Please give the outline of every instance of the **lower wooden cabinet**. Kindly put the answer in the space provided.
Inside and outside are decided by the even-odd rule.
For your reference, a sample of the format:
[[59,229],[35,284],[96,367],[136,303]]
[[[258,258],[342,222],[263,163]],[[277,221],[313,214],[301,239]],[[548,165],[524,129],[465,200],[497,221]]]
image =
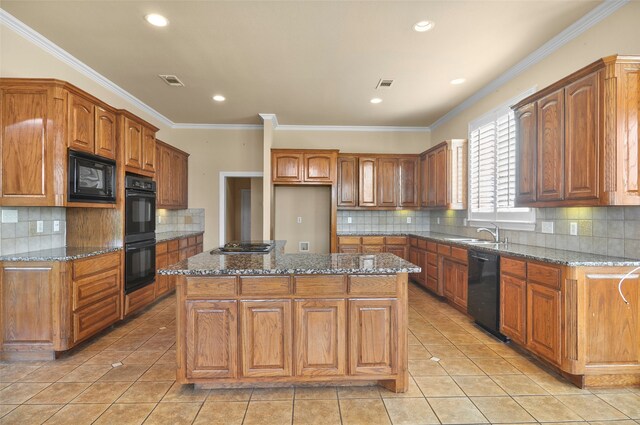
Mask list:
[[502,274],[500,282],[500,332],[512,339],[513,341],[522,345],[526,344],[526,315],[527,303],[526,305],[527,293],[526,280],[512,276]]
[[467,265],[459,263],[448,258],[443,258],[442,263],[442,268],[443,290],[445,298],[449,300],[466,311],[468,295],[468,273]]
[[120,319],[121,312],[120,309],[120,294],[118,293],[109,296],[80,310],[73,313],[73,342],[77,343],[95,334],[99,331],[116,322]]
[[350,371],[351,375],[363,374],[367,375],[374,374],[392,374],[396,372],[398,351],[396,334],[398,318],[397,300],[381,300],[358,299],[349,301],[350,360]]
[[538,284],[529,282],[527,285],[527,315],[526,319],[527,327],[527,347],[537,354],[557,365],[561,364],[561,322],[561,308],[560,291]]
[[125,298],[124,315],[126,316],[136,311],[141,309],[150,304],[156,299],[155,294],[155,284],[151,284],[128,294],[125,294]]

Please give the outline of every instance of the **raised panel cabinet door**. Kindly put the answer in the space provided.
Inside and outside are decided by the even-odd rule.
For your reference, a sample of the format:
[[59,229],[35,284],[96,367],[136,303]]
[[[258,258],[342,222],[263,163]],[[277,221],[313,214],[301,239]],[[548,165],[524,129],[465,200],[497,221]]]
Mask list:
[[360,245],[339,245],[338,250],[339,253],[343,253],[354,254],[360,253]]
[[84,151],[90,153],[94,153],[95,139],[94,126],[95,122],[94,111],[95,107],[92,102],[82,97],[70,93],[68,100],[68,141],[67,146],[75,150]]
[[438,184],[437,174],[438,172],[437,167],[436,156],[435,152],[430,152],[427,156],[427,166],[428,174],[427,183],[428,187],[427,194],[427,206],[432,207],[437,206],[437,190]]
[[358,206],[364,206],[373,207],[377,206],[377,158],[370,158],[360,157],[358,161],[359,165]]
[[274,152],[272,155],[272,182],[302,182],[303,178],[303,153],[290,153]]
[[181,188],[177,197],[178,207],[182,209],[188,209],[188,160],[189,156],[180,152],[179,154],[180,186]]
[[515,342],[524,345],[526,342],[526,299],[527,289],[525,280],[502,274],[500,282],[500,332],[509,337]]
[[114,294],[81,309],[73,312],[73,342],[76,343],[93,335],[103,329],[120,320],[121,310],[120,294]]
[[565,134],[565,200],[598,198],[599,155],[601,140],[600,99],[602,71],[589,75],[571,84],[565,88],[565,113],[566,117]]
[[420,197],[419,185],[420,180],[419,171],[419,159],[417,158],[399,158],[399,177],[400,183],[399,206],[404,207],[418,207],[420,203],[419,195]]
[[564,199],[564,90],[561,89],[537,101],[537,196],[537,201],[559,201]]
[[106,158],[115,159],[116,157],[116,115],[112,112],[97,106],[95,108],[95,154]]
[[443,269],[442,272],[442,276],[444,284],[443,288],[444,292],[444,296],[448,299],[453,301],[455,297],[456,285],[456,279],[457,277],[455,263],[445,258],[442,262]]
[[143,126],[142,153],[143,164],[142,169],[151,172],[155,172],[156,168],[155,147],[156,146],[155,131]]
[[238,317],[236,301],[186,301],[186,363],[186,374],[188,378],[229,378],[236,377],[238,371],[237,362],[238,354]]
[[383,252],[387,252],[395,255],[403,259],[407,259],[407,250],[406,246],[392,245],[386,245]]
[[292,324],[291,301],[287,300],[278,301],[241,301],[241,315],[242,375],[246,377],[267,377],[292,376]]
[[384,245],[363,245],[359,248],[361,248],[361,253],[380,253],[384,252]]
[[176,192],[175,188],[179,183],[179,172],[178,165],[173,159],[172,151],[164,145],[157,144],[156,150],[158,157],[158,169],[156,173],[158,203],[160,207],[172,207],[176,205],[176,200],[174,194]]
[[[156,273],[156,297],[160,296],[170,291],[170,280],[173,276],[164,275],[160,275]],[[161,254],[156,254],[156,270],[166,267],[169,263],[168,262],[168,255],[166,252]]]
[[435,154],[436,171],[435,175],[436,179],[436,194],[435,205],[439,207],[442,206],[447,206],[448,198],[448,157],[447,159],[448,152],[447,147],[445,146],[438,149]]
[[618,166],[623,172],[623,179],[624,185],[621,189],[626,193],[630,195],[640,195],[640,126],[638,122],[640,119],[640,63],[629,63],[620,68],[620,75],[618,79],[618,87],[617,91],[619,98],[619,105],[623,105],[617,109],[618,118],[619,122],[624,122],[627,124],[618,128],[622,133],[620,137],[624,142],[626,153],[624,157],[619,159]]
[[125,165],[134,168],[142,169],[143,160],[142,155],[143,148],[142,145],[143,134],[142,125],[128,118],[124,118],[124,129],[125,133],[124,137],[125,141]]
[[529,282],[527,285],[527,315],[526,319],[527,333],[527,347],[537,354],[555,364],[559,365],[561,361],[561,339],[560,318],[561,312],[560,291]]
[[396,207],[398,204],[398,194],[399,190],[398,179],[398,158],[378,158],[377,173],[377,187],[378,191],[377,198],[377,206],[384,207]]
[[[409,253],[409,261],[414,264],[422,268],[423,268],[422,259],[423,256],[421,251],[415,248],[410,248]],[[419,272],[420,273],[410,273],[410,278],[419,283],[424,284],[423,273]]]
[[304,181],[309,182],[325,182],[330,183],[335,180],[336,156],[331,154],[306,153],[303,155],[304,165]]
[[536,104],[534,102],[526,105],[515,111],[516,137],[516,185],[515,204],[527,204],[536,201],[536,188],[537,182],[536,175],[537,169],[536,165],[537,161],[537,135]]
[[186,198],[186,190],[185,186],[186,178],[186,170],[182,159],[182,155],[178,152],[167,148],[167,153],[165,157],[169,164],[171,164],[171,168],[167,173],[168,178],[171,180],[171,184],[169,188],[167,188],[167,195],[169,202],[174,208],[183,205],[183,198]]
[[356,207],[358,204],[358,182],[357,157],[338,157],[338,198],[337,203],[338,207]]
[[455,263],[455,282],[454,303],[466,310],[467,306],[468,294],[468,275],[467,266],[459,263]]
[[429,192],[428,183],[429,182],[428,175],[428,165],[427,156],[423,155],[420,159],[420,206],[424,207],[428,206],[428,190]]
[[346,371],[346,300],[295,300],[294,336],[296,357],[295,362],[295,376],[315,376],[344,375]]
[[351,299],[349,303],[349,335],[350,375],[367,374],[379,374],[384,375],[396,373],[398,349],[397,344],[398,326],[398,311],[396,299],[378,299],[374,300],[358,299]]

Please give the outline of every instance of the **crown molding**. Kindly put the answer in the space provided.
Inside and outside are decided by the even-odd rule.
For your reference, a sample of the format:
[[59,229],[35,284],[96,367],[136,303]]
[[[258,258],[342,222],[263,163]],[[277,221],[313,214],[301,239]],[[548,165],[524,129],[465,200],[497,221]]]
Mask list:
[[563,46],[612,14],[631,1],[629,0],[606,0],[565,29],[501,75],[468,98],[431,124],[430,128],[435,129],[447,122],[483,98],[492,93],[505,84],[529,68],[542,60]]
[[272,122],[272,126],[274,129],[278,127],[279,124],[277,118],[276,114],[268,113],[261,113],[257,114],[263,119],[263,122],[270,121]]
[[174,123],[170,125],[172,129],[181,129],[204,130],[263,130],[264,126],[261,124],[214,124],[186,123]]
[[324,131],[367,132],[430,132],[432,128],[428,127],[406,126],[351,126],[329,125],[278,125],[275,129],[279,131]]

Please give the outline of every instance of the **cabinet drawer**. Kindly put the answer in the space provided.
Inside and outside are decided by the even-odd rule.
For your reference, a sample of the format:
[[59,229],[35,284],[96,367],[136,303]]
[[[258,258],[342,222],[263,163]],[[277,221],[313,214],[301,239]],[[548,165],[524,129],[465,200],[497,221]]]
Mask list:
[[203,235],[197,235],[196,238],[196,244],[202,244],[203,242]]
[[73,280],[77,279],[106,270],[119,267],[120,263],[120,252],[115,252],[113,253],[100,255],[79,260],[73,261]]
[[436,253],[437,251],[437,245],[439,245],[435,242],[427,242],[427,249],[429,252],[433,252]]
[[338,244],[341,245],[359,245],[361,241],[360,237],[354,236],[342,236],[338,237]]
[[183,238],[178,240],[179,244],[179,249],[183,249],[188,247],[188,238]]
[[428,252],[427,255],[427,263],[433,265],[433,266],[437,266],[437,261],[438,257],[436,253],[430,252]]
[[533,263],[528,263],[527,268],[528,280],[551,287],[556,289],[560,289],[561,270],[559,268],[552,266]]
[[385,239],[385,243],[388,245],[406,245],[407,241],[407,237],[403,236],[387,236]]
[[258,296],[263,295],[285,295],[290,293],[290,277],[269,277],[259,276],[255,277],[251,276],[252,277],[240,277],[240,286],[242,295],[254,295]]
[[125,296],[125,310],[124,314],[127,315],[139,309],[144,307],[154,301],[155,297],[155,284],[151,284],[126,295]]
[[203,299],[213,297],[236,296],[236,277],[204,278],[194,278],[188,277],[186,284],[186,296],[190,299]]
[[453,247],[452,245],[451,250],[451,257],[452,257],[465,263],[465,265],[468,261],[467,250],[463,248]]
[[167,265],[171,265],[179,262],[180,260],[179,255],[179,251],[175,251],[173,252],[169,252],[167,261]]
[[426,250],[427,248],[427,241],[423,239],[418,239],[418,248],[421,249]]
[[342,275],[325,275],[323,276],[317,275],[311,276],[298,276],[294,277],[295,291],[296,295],[310,296],[319,295],[337,295],[346,294],[346,278]]
[[448,245],[442,244],[438,244],[437,250],[439,254],[447,256],[450,256],[451,254],[450,246]]
[[384,239],[386,239],[382,236],[365,236],[367,237],[362,237],[362,242],[360,242],[364,245],[384,245]]
[[179,241],[177,240],[172,240],[167,243],[168,248],[168,252],[177,251],[179,248]]
[[430,265],[427,265],[427,276],[430,278],[437,280],[438,278],[438,269],[436,266],[432,265],[428,264]]
[[380,253],[384,252],[384,245],[363,245],[361,248],[361,252],[364,253]]
[[190,247],[194,246],[193,247],[197,244],[195,235],[193,236],[188,238],[188,246]]
[[[119,320],[120,316],[120,294],[115,294],[111,296],[78,311],[73,314],[73,337],[74,343],[93,335],[103,329]],[[150,285],[151,289],[154,286]]]
[[157,243],[156,246],[156,255],[162,254],[167,252],[168,250],[168,244],[166,243]]
[[500,269],[501,273],[509,274],[515,277],[526,278],[526,261],[511,259],[512,258],[501,257],[500,262]]
[[73,310],[75,311],[85,306],[93,303],[107,296],[120,293],[120,273],[119,269],[112,269],[100,274],[91,276],[87,278],[73,281]]
[[355,295],[394,295],[396,292],[396,275],[354,275],[349,277],[349,293]]
[[414,237],[410,238],[409,242],[412,247],[418,247],[418,241],[420,241],[416,238],[412,238]]

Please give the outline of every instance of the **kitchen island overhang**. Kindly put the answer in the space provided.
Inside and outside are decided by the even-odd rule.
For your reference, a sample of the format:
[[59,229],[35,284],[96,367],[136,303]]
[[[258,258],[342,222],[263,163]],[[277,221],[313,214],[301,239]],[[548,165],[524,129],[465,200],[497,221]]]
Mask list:
[[408,385],[408,317],[407,294],[408,273],[419,272],[418,267],[392,254],[357,255],[347,254],[283,254],[282,242],[269,254],[238,254],[228,256],[204,252],[158,272],[176,276],[177,324],[177,382],[207,388],[215,388],[302,385],[333,385],[375,382],[395,392],[406,392]]

